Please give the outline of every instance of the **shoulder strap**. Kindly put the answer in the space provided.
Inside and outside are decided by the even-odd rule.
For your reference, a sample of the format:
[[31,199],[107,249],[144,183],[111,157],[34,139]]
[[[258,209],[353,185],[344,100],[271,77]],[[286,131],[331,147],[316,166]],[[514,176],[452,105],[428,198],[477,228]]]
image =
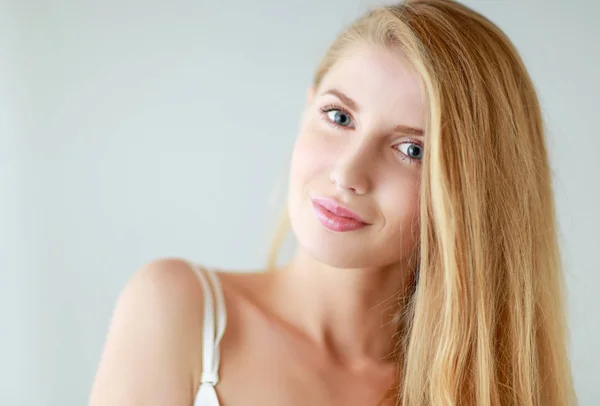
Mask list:
[[220,344],[226,328],[227,322],[227,315],[225,302],[222,287],[218,277],[217,276],[214,271],[208,271],[207,273],[212,286],[212,288],[215,294],[216,302],[216,332],[214,344],[214,356],[213,360],[214,384],[218,383],[218,371],[220,364]]
[[224,334],[226,326],[226,311],[224,298],[222,288],[218,278],[212,270],[205,270],[194,264],[192,264],[200,279],[203,290],[204,302],[203,337],[203,352],[202,381],[216,385],[218,381],[218,371],[220,360],[220,342]]
[[[219,404],[214,387],[219,381],[218,371],[220,362],[220,342],[224,333],[226,325],[226,311],[224,298],[221,285],[218,278],[213,271],[205,270],[194,264],[190,264],[199,277],[203,291],[204,301],[203,342],[203,362],[202,369],[201,384],[195,399],[194,406],[218,406]],[[213,295],[213,291],[216,298],[216,304]]]

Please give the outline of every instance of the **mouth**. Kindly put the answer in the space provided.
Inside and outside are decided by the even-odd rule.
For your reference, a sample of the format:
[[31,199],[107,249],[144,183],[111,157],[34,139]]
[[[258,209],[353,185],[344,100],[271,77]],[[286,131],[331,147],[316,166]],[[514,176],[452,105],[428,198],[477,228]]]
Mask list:
[[340,204],[334,200],[327,198],[312,198],[313,209],[314,209],[316,216],[324,226],[330,230],[338,232],[354,231],[365,227],[371,225],[365,221],[356,213]]

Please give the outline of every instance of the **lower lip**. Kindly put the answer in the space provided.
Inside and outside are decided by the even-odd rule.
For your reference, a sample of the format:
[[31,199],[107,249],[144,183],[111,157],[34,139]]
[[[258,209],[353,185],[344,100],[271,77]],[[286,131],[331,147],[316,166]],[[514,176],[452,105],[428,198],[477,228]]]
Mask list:
[[313,206],[316,216],[323,225],[330,230],[338,232],[343,232],[357,230],[366,226],[367,224],[361,222],[354,219],[340,216],[336,215],[329,211],[319,204],[313,201]]

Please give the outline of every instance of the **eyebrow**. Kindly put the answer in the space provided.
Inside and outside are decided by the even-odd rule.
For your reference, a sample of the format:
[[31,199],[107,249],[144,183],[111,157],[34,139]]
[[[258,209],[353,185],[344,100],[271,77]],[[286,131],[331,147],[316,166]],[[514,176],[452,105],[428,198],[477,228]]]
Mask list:
[[[357,114],[360,110],[358,104],[351,98],[339,90],[334,88],[332,88],[322,93],[321,95],[330,94],[338,98],[352,110],[354,110]],[[425,132],[421,129],[408,126],[404,125],[399,125],[394,128],[393,132],[400,132],[409,135],[418,136],[423,137]]]
[[337,89],[333,88],[322,93],[323,95],[328,94],[334,95],[338,98],[351,109],[358,113],[360,109],[358,105],[355,101],[345,94]]

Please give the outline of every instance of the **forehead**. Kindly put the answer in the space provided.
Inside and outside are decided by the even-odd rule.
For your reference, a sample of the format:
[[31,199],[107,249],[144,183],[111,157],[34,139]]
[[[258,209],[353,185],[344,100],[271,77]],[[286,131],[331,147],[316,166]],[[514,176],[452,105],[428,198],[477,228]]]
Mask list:
[[358,105],[362,113],[377,115],[378,119],[389,117],[399,124],[423,128],[425,124],[425,108],[419,76],[400,49],[390,49],[369,45],[365,45],[351,49],[330,68],[319,87],[320,91],[326,91],[332,88],[338,89],[354,100]]

